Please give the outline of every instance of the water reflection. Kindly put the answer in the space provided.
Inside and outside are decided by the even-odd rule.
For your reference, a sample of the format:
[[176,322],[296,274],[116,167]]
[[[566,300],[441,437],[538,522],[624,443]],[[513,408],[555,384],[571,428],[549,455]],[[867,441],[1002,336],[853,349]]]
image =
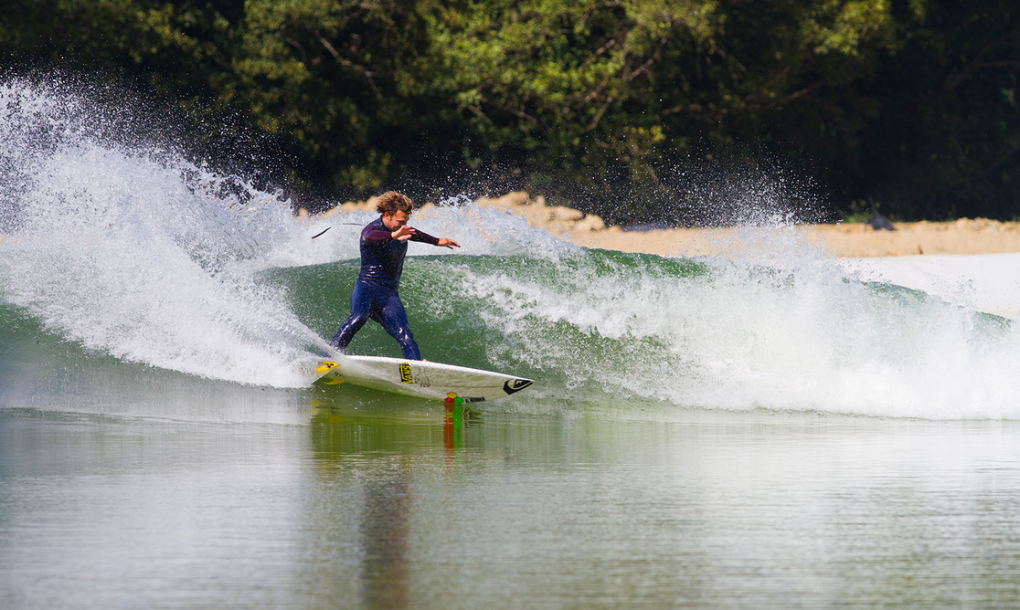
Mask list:
[[[429,447],[436,447],[437,429],[441,429],[443,472],[453,474],[458,452],[463,446],[463,432],[473,416],[461,405],[441,405],[422,401],[376,396],[370,391],[353,399],[347,394],[319,394],[315,400],[311,428],[312,448],[316,456],[321,485],[326,489],[345,484],[353,467],[359,472],[355,489],[346,489],[346,494],[361,496],[355,552],[360,561],[358,593],[362,608],[398,610],[411,607],[412,572],[409,553],[414,535],[411,514],[414,508],[413,482],[416,462],[426,471],[435,465]],[[373,408],[368,409],[361,399],[370,399]],[[349,520],[354,516],[348,513],[339,518]]]
[[1012,607],[1020,597],[1020,535],[1020,426],[1007,422],[920,422],[773,414],[697,414],[669,422],[579,415],[449,414],[433,403],[386,400],[382,394],[346,392],[304,394],[303,425],[213,422],[0,409],[0,608],[70,607],[383,608],[575,607],[579,608]]
[[394,470],[382,476],[377,476],[366,487],[366,508],[361,540],[364,551],[362,567],[362,598],[368,608],[381,608],[403,609],[408,607],[409,571],[407,552],[409,544],[410,479],[411,459],[406,455]]

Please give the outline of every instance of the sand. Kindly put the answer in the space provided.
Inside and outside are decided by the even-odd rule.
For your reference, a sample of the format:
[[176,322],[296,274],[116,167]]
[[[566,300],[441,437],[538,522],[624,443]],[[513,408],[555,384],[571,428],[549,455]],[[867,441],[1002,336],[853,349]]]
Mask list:
[[[528,223],[580,246],[670,256],[707,256],[731,254],[746,248],[759,247],[761,243],[791,241],[807,245],[838,257],[859,258],[913,255],[988,254],[1020,252],[1020,223],[995,221],[986,219],[962,219],[952,222],[894,223],[897,231],[875,230],[864,224],[801,225],[793,227],[678,228],[643,231],[627,231],[617,226],[607,226],[600,217],[559,206],[547,206],[543,196],[531,197],[526,193],[516,192],[497,198],[483,198],[475,202],[478,206],[524,217]],[[327,216],[374,209],[374,198],[364,202],[348,202],[319,216]],[[427,215],[435,207],[427,203],[416,214]]]
[[912,255],[985,254],[1020,252],[1020,222],[1005,223],[983,219],[962,219],[954,222],[938,223],[929,222],[895,223],[897,231],[875,230],[864,224],[803,225],[790,228],[767,228],[670,229],[635,233],[612,228],[599,232],[566,231],[564,238],[582,246],[666,255],[696,256],[725,254],[758,235],[769,231],[800,234],[804,241],[835,256],[856,258]]

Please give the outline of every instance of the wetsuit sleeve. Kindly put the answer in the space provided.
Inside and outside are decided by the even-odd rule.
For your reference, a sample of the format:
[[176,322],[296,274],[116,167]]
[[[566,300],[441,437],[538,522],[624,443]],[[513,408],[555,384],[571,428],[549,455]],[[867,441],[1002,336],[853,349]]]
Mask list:
[[439,239],[435,237],[416,229],[414,235],[409,239],[413,241],[426,243],[432,245],[438,245]]
[[391,233],[385,230],[376,227],[368,224],[362,232],[361,238],[364,242],[373,243],[385,241],[391,239]]
[[[366,243],[376,243],[392,239],[392,233],[371,223],[363,229],[361,239]],[[439,239],[435,237],[416,229],[414,234],[410,237],[410,241],[422,242],[432,245],[438,245]]]

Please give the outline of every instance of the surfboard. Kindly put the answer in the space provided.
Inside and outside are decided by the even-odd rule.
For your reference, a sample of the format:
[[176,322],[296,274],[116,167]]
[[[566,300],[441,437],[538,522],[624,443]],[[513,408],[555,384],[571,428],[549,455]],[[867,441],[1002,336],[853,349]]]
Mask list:
[[365,356],[356,356],[337,354],[334,358],[322,361],[316,370],[320,382],[327,383],[345,382],[383,391],[455,403],[473,403],[498,399],[518,392],[532,385],[534,380],[494,372],[428,361],[418,361],[385,357]]

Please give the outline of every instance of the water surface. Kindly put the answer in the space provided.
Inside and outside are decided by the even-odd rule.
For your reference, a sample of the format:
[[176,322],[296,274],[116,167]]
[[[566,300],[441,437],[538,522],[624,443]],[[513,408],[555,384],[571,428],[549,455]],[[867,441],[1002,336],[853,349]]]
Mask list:
[[697,413],[671,421],[636,421],[603,415],[574,417],[488,415],[457,427],[444,424],[444,415],[395,404],[374,415],[348,406],[309,407],[304,424],[220,423],[0,409],[0,605],[6,608],[327,608],[652,608],[1011,607],[1020,595],[1020,462],[1015,451],[1020,431],[1012,422],[932,422],[757,413],[737,416]]

